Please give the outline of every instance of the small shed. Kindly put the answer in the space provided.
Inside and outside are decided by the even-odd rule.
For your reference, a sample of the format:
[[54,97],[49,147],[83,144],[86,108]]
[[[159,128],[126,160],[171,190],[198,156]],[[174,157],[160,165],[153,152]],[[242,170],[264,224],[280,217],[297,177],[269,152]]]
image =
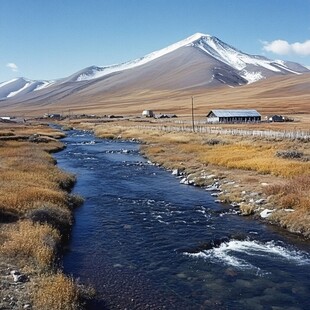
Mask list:
[[142,112],[142,116],[145,117],[154,117],[154,112],[151,110],[145,110]]
[[7,116],[0,116],[0,123],[11,123],[15,120],[12,119],[16,119],[15,118]]
[[207,122],[214,123],[242,123],[253,122],[257,122],[261,121],[261,115],[255,110],[226,110],[223,109],[219,110],[211,110],[207,115]]
[[281,115],[270,115],[272,116],[268,116],[268,121],[271,122],[284,122],[285,120],[285,118]]
[[60,119],[61,119],[61,114],[55,113],[51,114],[47,113],[45,113],[43,117],[45,118]]

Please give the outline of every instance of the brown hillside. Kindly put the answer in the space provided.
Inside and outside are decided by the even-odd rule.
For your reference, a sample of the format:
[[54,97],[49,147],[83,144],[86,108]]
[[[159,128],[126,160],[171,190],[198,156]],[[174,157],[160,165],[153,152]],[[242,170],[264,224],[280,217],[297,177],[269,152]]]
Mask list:
[[194,96],[195,114],[203,116],[211,109],[227,108],[231,109],[240,108],[249,108],[256,109],[264,115],[276,113],[288,115],[302,121],[304,125],[310,124],[310,74],[306,73],[301,75],[290,75],[278,77],[274,77],[251,84],[233,88],[225,86],[208,89],[198,88],[188,90],[160,90],[144,89],[140,86],[132,85],[119,91],[107,90],[99,94],[79,95],[78,93],[58,101],[47,104],[42,103],[31,104],[31,102],[14,104],[9,106],[8,103],[1,102],[1,114],[15,114],[27,116],[36,115],[41,115],[47,111],[55,113],[69,113],[92,113],[101,115],[108,114],[131,115],[140,115],[141,111],[145,109],[151,109],[158,113],[174,113],[180,116],[185,116],[190,114],[191,110],[191,96]]

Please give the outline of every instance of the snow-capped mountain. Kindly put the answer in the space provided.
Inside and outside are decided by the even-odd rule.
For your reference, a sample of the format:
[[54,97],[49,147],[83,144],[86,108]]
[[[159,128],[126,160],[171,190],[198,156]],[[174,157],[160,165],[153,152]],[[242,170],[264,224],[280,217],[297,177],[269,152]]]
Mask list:
[[197,33],[185,39],[160,50],[151,53],[141,58],[120,64],[102,67],[92,66],[84,69],[71,76],[71,80],[77,81],[88,80],[99,78],[108,74],[137,67],[145,64],[185,46],[192,46],[199,49],[205,53],[226,64],[240,72],[241,77],[245,78],[250,83],[257,81],[266,77],[264,75],[260,70],[259,67],[272,72],[281,73],[285,72],[299,74],[307,71],[307,68],[295,63],[278,60],[272,60],[265,58],[267,57],[246,54],[223,42],[217,38],[212,36],[200,33]]
[[53,82],[55,81],[35,81],[26,79],[21,77],[22,78],[17,78],[1,83],[0,84],[0,99],[6,98],[10,98],[19,95],[23,95],[43,89],[55,83]]
[[247,84],[276,75],[299,74],[310,71],[306,68],[296,63],[279,60],[271,60],[261,56],[246,54],[215,37],[205,34],[197,33],[192,36],[162,49],[135,60],[103,67],[93,66],[83,69],[66,78],[55,81],[33,81],[22,78],[16,79],[0,84],[0,100],[14,99],[18,101],[33,100],[61,100],[65,97],[71,96],[77,93],[81,94],[99,94],[108,90],[125,91],[128,86],[148,89],[187,89],[201,87],[211,87],[224,84],[233,87]]

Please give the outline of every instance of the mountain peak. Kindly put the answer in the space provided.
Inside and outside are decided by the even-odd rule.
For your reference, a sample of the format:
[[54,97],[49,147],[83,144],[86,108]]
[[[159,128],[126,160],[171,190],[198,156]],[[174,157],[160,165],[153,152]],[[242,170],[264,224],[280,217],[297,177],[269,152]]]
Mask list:
[[204,38],[209,39],[213,37],[207,34],[199,33],[195,33],[187,38],[170,45],[164,48],[150,53],[143,57],[130,61],[119,64],[101,67],[95,66],[91,66],[79,71],[73,75],[68,78],[72,81],[82,81],[96,79],[108,74],[129,69],[140,66],[161,57],[178,49],[182,47],[193,45],[197,41]]
[[197,32],[197,33],[194,34],[190,36],[185,39],[180,41],[181,42],[183,41],[192,42],[196,41],[202,38],[209,38],[213,37],[211,35]]

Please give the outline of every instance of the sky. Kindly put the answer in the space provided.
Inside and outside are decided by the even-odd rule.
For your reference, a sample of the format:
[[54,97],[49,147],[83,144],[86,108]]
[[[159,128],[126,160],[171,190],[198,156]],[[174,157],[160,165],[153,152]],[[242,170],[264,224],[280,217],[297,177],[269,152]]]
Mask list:
[[66,77],[86,67],[93,65],[102,66],[120,63],[138,58],[184,39],[198,32],[214,36],[242,51],[250,54],[263,55],[269,58],[295,61],[310,68],[310,0],[111,0],[0,0],[0,83],[16,77],[24,77],[37,80],[48,80]]

